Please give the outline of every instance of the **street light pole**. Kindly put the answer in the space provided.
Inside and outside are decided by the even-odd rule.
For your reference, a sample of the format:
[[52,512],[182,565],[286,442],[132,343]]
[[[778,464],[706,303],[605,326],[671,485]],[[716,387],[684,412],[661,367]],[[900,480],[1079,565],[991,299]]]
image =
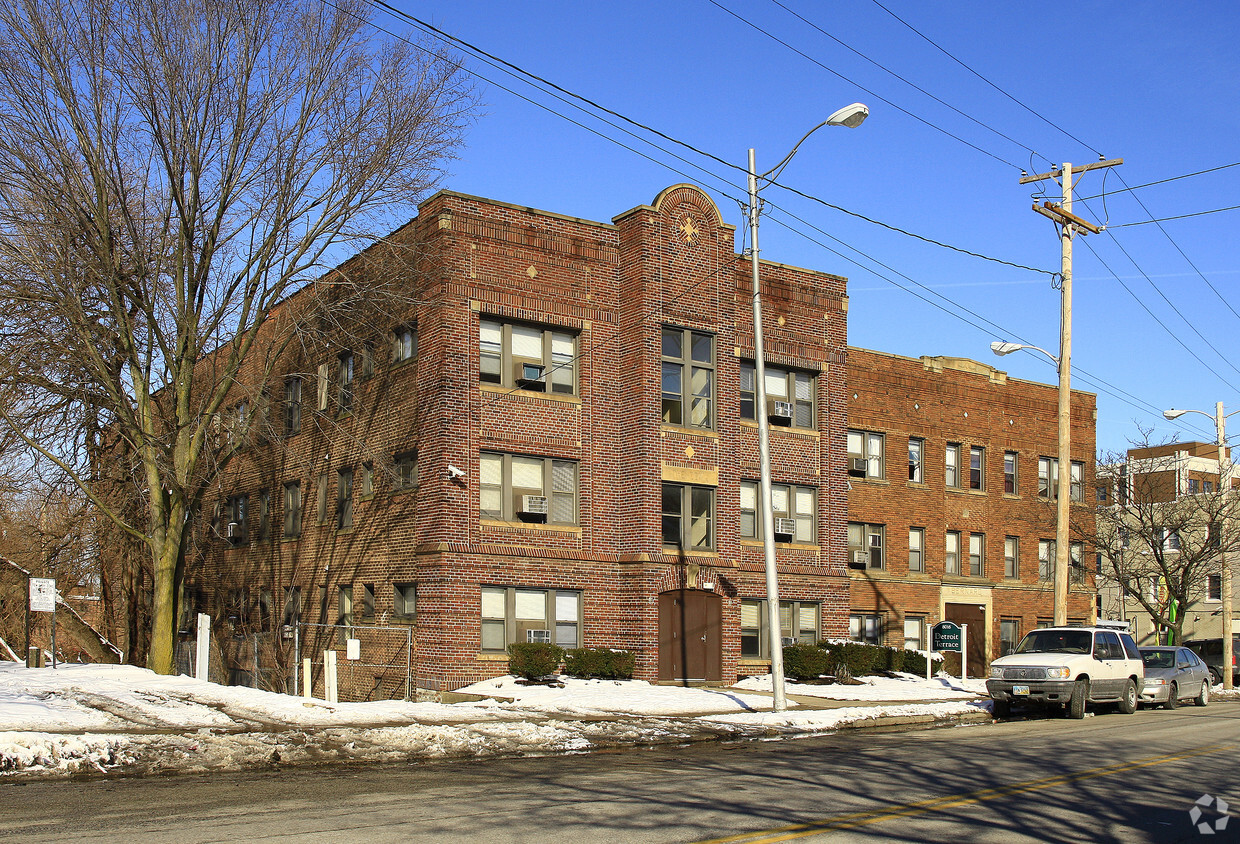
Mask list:
[[[1230,567],[1226,555],[1225,540],[1220,537],[1220,579],[1223,651],[1223,688],[1229,690],[1234,686],[1232,667],[1234,658],[1233,631],[1233,599]],[[1217,402],[1215,412],[1212,416],[1216,426],[1217,440],[1217,454],[1220,495],[1228,494],[1230,487],[1231,464],[1227,457],[1225,430],[1225,419],[1239,411],[1224,415],[1222,402]],[[1166,419],[1173,420],[1187,413],[1196,413],[1211,417],[1206,411],[1169,409],[1163,414]]]
[[[1054,571],[1053,624],[1058,627],[1067,624],[1067,606],[1070,560],[1069,552],[1070,456],[1070,395],[1069,374],[1064,363],[1064,351],[1070,348],[1070,327],[1066,327],[1068,340],[1061,336],[1061,355],[1057,356],[1037,346],[996,341],[991,344],[992,351],[1000,357],[1025,348],[1045,355],[1056,365],[1058,372],[1058,468],[1056,492],[1056,553]],[[1066,321],[1060,325],[1070,326],[1070,292],[1067,292],[1064,305]]]
[[[769,424],[766,408],[765,369],[762,323],[758,237],[760,209],[758,198],[759,187],[755,161],[755,149],[748,150],[748,180],[753,322],[755,354],[755,413],[759,436],[760,485],[759,514],[762,534],[767,597],[767,627],[770,650],[773,699],[773,711],[784,711],[787,707],[782,650],[782,632],[774,535]],[[795,154],[805,139],[822,127],[829,125],[856,128],[868,115],[868,107],[855,103],[839,110],[805,134],[780,162],[760,177],[769,183],[774,180]]]

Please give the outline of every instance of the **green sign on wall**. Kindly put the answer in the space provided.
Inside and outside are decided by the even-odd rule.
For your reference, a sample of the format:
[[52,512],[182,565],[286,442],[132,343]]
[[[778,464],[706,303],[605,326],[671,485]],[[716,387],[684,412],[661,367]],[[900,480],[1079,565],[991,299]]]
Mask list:
[[943,621],[933,625],[931,633],[931,649],[937,651],[949,651],[962,652],[962,633],[960,625],[950,621]]

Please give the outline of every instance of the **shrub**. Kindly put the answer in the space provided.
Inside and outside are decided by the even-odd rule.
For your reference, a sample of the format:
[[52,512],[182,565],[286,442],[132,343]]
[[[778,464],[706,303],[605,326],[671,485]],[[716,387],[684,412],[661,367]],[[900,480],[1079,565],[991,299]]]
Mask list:
[[907,656],[907,652],[902,648],[896,648],[886,647],[884,657],[884,666],[888,671],[897,672],[906,670],[905,668]]
[[830,660],[826,651],[813,645],[799,644],[783,646],[783,655],[785,676],[789,679],[796,681],[817,679],[824,674],[831,673]]
[[565,673],[570,676],[582,678],[613,679],[632,679],[635,667],[635,655],[630,652],[598,648],[577,648],[566,651],[564,657]]
[[885,652],[891,650],[884,647],[857,642],[828,641],[820,643],[819,647],[825,651],[830,672],[839,677],[858,677],[872,674],[877,668],[886,666],[888,658]]
[[509,664],[509,672],[528,680],[534,680],[555,674],[564,656],[564,650],[556,645],[548,643],[514,643],[508,646]]

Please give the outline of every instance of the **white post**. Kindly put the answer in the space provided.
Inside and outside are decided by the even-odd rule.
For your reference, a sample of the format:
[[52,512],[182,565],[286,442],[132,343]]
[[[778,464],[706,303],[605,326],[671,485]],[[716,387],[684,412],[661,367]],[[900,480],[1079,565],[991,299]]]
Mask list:
[[325,699],[329,702],[333,703],[338,702],[336,661],[337,655],[334,650],[324,650],[325,667],[324,682]]
[[209,680],[209,660],[210,648],[211,616],[200,612],[197,617],[197,638],[196,645],[195,678],[204,681]]
[[961,660],[961,679],[963,683],[967,678],[967,646],[968,638],[967,634],[968,624],[961,624],[961,642],[960,646]]
[[307,699],[312,698],[312,686],[311,663],[311,659],[307,657],[302,660],[302,696]]

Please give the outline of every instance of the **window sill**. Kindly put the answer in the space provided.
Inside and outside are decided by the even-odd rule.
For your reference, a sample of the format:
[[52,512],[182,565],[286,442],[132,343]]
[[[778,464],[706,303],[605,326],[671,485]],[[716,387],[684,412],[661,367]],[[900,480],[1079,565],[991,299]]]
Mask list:
[[660,426],[662,434],[674,433],[681,435],[702,437],[719,440],[719,433],[712,429],[670,424],[671,423],[661,423]]
[[906,487],[918,489],[929,489],[930,485],[924,482],[912,481],[911,480],[906,482]]
[[412,366],[417,360],[416,356],[399,360],[393,360],[389,367],[390,372]]
[[665,557],[692,557],[714,559],[719,559],[719,551],[713,550],[681,549],[675,546],[663,546],[662,553]]
[[534,532],[550,532],[569,533],[580,535],[582,530],[580,526],[552,524],[533,522],[512,521],[488,518],[481,518],[480,523],[483,528],[518,530],[526,530]]
[[582,403],[580,396],[559,393],[520,389],[514,386],[505,386],[488,382],[479,384],[482,393],[487,393],[498,396],[504,396],[520,400],[541,399],[563,404],[574,405],[579,407]]
[[848,477],[849,482],[857,481],[873,485],[890,486],[890,482],[884,477],[861,476],[849,474]]
[[[781,432],[814,438],[820,438],[821,434],[819,430],[815,428],[809,428],[798,426],[789,426],[770,424],[768,427],[770,432]],[[753,420],[742,418],[739,423],[742,428],[750,428],[756,431],[759,427],[757,422]]]
[[507,654],[496,652],[481,652],[477,654],[476,659],[483,662],[507,662],[508,658]]
[[[821,545],[813,543],[783,542],[777,541],[775,543],[777,550],[784,548],[792,550],[800,550],[821,551]],[[742,547],[765,547],[764,540],[753,538],[743,538],[739,541]]]

